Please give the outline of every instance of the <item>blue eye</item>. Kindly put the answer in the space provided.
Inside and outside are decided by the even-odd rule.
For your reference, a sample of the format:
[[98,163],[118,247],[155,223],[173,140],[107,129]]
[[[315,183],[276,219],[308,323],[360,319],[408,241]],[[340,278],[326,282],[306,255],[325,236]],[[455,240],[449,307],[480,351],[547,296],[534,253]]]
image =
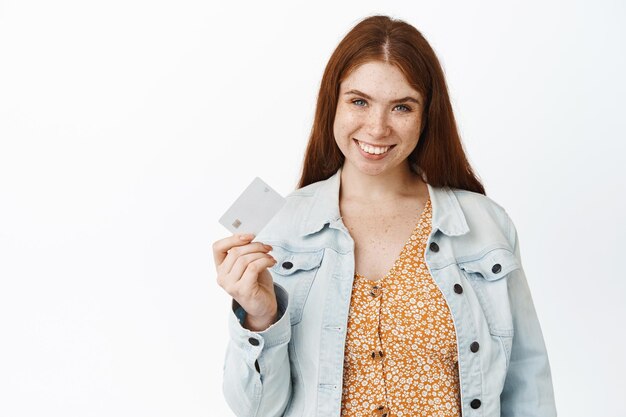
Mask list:
[[360,106],[361,105],[357,104],[357,102],[361,102],[365,103],[366,102],[362,99],[355,99],[357,100],[353,100],[352,103],[358,105],[356,106]]
[[407,106],[402,104],[397,106],[396,105],[396,109],[398,107],[403,107],[405,110],[402,111],[405,112],[412,111],[410,110],[412,109]]

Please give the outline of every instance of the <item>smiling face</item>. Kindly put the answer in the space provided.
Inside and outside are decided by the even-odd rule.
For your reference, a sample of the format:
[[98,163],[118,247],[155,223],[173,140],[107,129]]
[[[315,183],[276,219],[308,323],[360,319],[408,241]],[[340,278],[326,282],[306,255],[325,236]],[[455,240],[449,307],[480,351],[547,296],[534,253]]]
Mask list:
[[336,142],[345,157],[344,167],[348,169],[356,168],[360,172],[370,175],[395,172],[409,169],[407,158],[417,145],[422,120],[423,96],[412,87],[397,67],[380,61],[370,61],[358,67],[346,78],[341,82],[333,129]]

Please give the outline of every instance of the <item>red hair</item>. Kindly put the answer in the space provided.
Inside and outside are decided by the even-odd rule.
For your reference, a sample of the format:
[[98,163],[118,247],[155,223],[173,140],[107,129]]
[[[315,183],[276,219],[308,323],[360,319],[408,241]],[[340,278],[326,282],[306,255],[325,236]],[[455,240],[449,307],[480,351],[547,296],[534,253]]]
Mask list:
[[297,188],[329,178],[342,166],[345,158],[334,140],[333,126],[339,95],[339,84],[358,66],[371,61],[380,61],[394,65],[401,71],[411,86],[421,93],[425,100],[420,137],[415,148],[408,158],[413,170],[423,178],[425,182],[437,187],[446,186],[463,189],[485,194],[484,187],[474,173],[466,157],[457,128],[442,68],[432,48],[417,29],[404,21],[376,14],[358,22],[340,42],[329,59],[321,81],[313,124],[304,157],[301,176]]

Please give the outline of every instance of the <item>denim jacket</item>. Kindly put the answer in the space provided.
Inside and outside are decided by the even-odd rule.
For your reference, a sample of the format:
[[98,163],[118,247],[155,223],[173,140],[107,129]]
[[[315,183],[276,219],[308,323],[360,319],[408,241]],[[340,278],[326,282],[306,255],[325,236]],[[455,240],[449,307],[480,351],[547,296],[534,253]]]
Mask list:
[[[229,341],[223,369],[223,392],[228,405],[238,417],[308,416],[325,417],[340,416],[345,338],[354,274],[354,242],[341,219],[339,209],[340,168],[332,177],[293,191],[287,197],[287,203],[254,240],[272,245],[272,254],[278,262],[270,268],[279,307],[279,320],[262,332],[249,331],[241,325],[244,312],[234,299],[229,316]],[[530,416],[552,417],[556,415],[550,367],[542,334],[521,262],[516,229],[504,209],[485,195],[464,190],[428,185],[432,209],[432,227],[424,254],[428,269],[448,304],[456,330],[462,413],[463,417]],[[475,351],[469,346],[478,341],[479,349]]]

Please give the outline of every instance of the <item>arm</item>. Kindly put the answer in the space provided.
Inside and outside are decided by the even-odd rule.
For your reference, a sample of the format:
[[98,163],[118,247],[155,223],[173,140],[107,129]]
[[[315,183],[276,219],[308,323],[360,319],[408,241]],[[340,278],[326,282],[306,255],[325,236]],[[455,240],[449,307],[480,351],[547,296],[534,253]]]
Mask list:
[[[508,281],[510,304],[513,316],[514,331],[509,366],[501,398],[501,415],[508,417],[551,417],[556,416],[556,410],[549,362],[542,333],[523,268],[511,272]],[[509,234],[517,258],[521,265],[519,241],[515,227],[509,217]]]
[[268,328],[260,332],[253,332],[243,327],[237,315],[244,312],[235,300],[229,316],[229,328],[230,338],[224,363],[223,392],[228,405],[238,417],[265,417],[282,416],[291,395],[291,382],[288,346],[291,335],[291,328],[288,307],[288,294],[284,288],[274,282],[278,306],[278,320]]

